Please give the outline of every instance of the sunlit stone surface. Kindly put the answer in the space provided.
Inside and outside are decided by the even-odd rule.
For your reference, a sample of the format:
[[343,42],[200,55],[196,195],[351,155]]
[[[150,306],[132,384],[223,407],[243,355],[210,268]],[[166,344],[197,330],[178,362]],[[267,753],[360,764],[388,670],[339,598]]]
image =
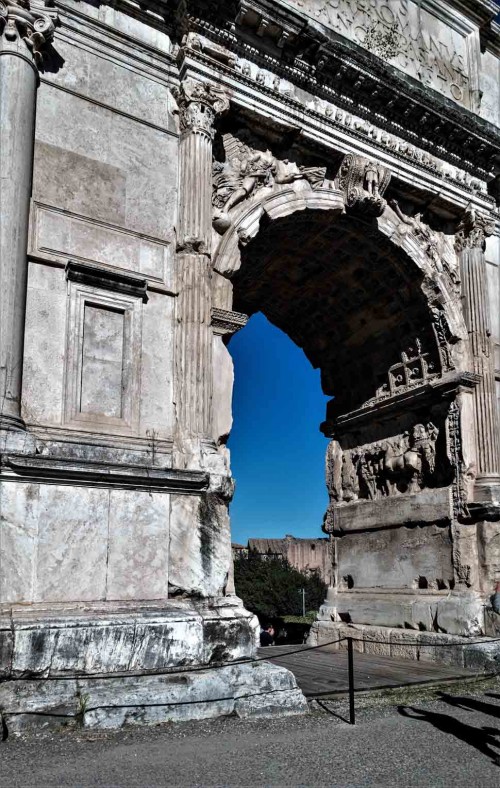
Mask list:
[[[326,480],[330,500],[322,528],[331,538],[331,586],[311,638],[317,643],[351,631],[367,643],[379,639],[395,656],[419,656],[407,637],[480,638],[500,631],[488,601],[500,576],[499,284],[500,34],[491,0],[386,0],[299,0],[163,3],[98,5],[70,0],[60,8],[41,1],[0,0],[0,264],[0,675],[0,710],[8,729],[57,721],[39,712],[67,714],[81,724],[102,727],[224,714],[304,713],[306,703],[291,674],[277,666],[238,664],[255,655],[258,623],[233,593],[229,505],[234,490],[226,444],[231,428],[232,365],[227,342],[259,310],[305,351],[331,400],[321,428],[327,437]],[[489,665],[493,647],[476,647],[469,664]],[[452,660],[452,649],[435,649],[431,658]]]

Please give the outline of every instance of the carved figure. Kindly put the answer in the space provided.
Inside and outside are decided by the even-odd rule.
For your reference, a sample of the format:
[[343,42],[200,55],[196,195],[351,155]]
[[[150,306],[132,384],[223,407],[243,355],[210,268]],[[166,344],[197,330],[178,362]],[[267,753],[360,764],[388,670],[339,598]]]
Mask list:
[[295,163],[291,162],[287,159],[281,160],[276,159],[274,167],[275,182],[279,184],[291,183],[295,181],[303,179],[310,183],[313,189],[322,185],[324,181],[326,172],[326,167],[307,167],[299,166]]
[[377,475],[376,460],[374,456],[364,452],[359,455],[358,464],[358,469],[360,477],[365,486],[369,499],[374,500],[377,496]]
[[342,490],[342,475],[343,453],[341,448],[339,442],[335,440],[331,440],[328,445],[326,452],[325,462],[326,482],[328,493],[331,500],[338,501],[342,500],[343,495]]
[[343,454],[341,474],[342,482],[342,499],[346,502],[356,501],[358,499],[359,487],[356,471],[352,461],[351,452],[347,451]]
[[424,474],[432,474],[435,469],[435,445],[439,430],[430,422],[426,426],[419,424],[414,425],[409,436],[402,436],[408,440],[405,446],[405,440],[389,443],[385,452],[384,461],[384,469],[389,482],[392,483],[392,493],[397,494],[397,485],[401,482],[406,483],[408,492],[417,492],[421,489]]
[[226,157],[224,162],[215,161],[213,165],[213,223],[216,230],[222,234],[226,231],[230,224],[229,211],[253,194],[257,189],[277,183],[286,184],[301,180],[308,182],[313,189],[320,188],[325,182],[326,167],[304,167],[286,159],[282,160],[276,159],[269,150],[254,149],[242,139],[225,133],[223,140]]
[[383,168],[376,164],[375,162],[369,161],[365,166],[365,187],[368,193],[377,199],[379,196],[379,186],[382,182]]
[[[387,204],[382,197],[389,183],[391,175],[388,169],[377,163],[355,154],[347,154],[343,159],[339,175],[339,187],[344,191],[346,207],[350,210],[370,216],[381,216]],[[346,115],[345,123],[349,126]]]
[[275,161],[270,151],[254,151],[243,142],[228,134],[223,136],[227,157],[226,163],[214,162],[213,169],[213,203],[215,208],[213,218],[215,228],[220,232],[224,232],[230,224],[229,210],[250,196],[255,189],[271,184]]

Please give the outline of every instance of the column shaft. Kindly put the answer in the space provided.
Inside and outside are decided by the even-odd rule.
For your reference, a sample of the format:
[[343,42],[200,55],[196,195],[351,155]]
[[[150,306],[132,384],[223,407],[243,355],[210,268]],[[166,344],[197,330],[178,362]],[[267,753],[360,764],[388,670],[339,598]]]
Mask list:
[[24,335],[26,303],[28,228],[33,165],[34,131],[38,69],[43,63],[45,45],[52,40],[55,26],[59,23],[56,12],[44,5],[31,8],[29,0],[2,0],[0,17],[0,428],[23,429],[24,425],[21,415],[21,398]]
[[24,427],[21,415],[21,391],[26,300],[28,228],[32,175],[37,77],[33,65],[16,51],[0,50],[0,298],[0,427],[20,428]]
[[180,250],[186,248],[206,253],[210,252],[212,205],[211,199],[212,185],[212,141],[209,135],[202,131],[193,130],[183,135],[180,145],[180,163],[181,171],[178,246]]
[[486,482],[491,476],[491,481],[498,482],[500,477],[500,428],[495,388],[495,380],[493,350],[490,334],[490,315],[487,282],[487,274],[484,250],[484,236],[477,235],[477,230],[475,235],[471,233],[467,237],[468,243],[462,243],[459,251],[465,315],[469,332],[473,371],[482,377],[474,392],[476,453],[479,482]]
[[177,301],[177,321],[178,329],[177,352],[177,417],[180,428],[185,438],[206,437],[210,434],[211,418],[212,374],[212,331],[210,325],[211,313],[210,261],[207,256],[187,253],[178,255],[178,277],[179,293]]
[[211,434],[211,406],[213,382],[211,311],[211,261],[212,203],[212,145],[215,117],[228,108],[228,101],[222,90],[210,84],[186,80],[175,93],[179,108],[181,133],[180,144],[180,192],[177,243],[177,277],[179,293],[176,306],[177,329],[176,340],[176,390],[178,447],[189,446],[188,452],[193,454],[193,440],[209,439]]

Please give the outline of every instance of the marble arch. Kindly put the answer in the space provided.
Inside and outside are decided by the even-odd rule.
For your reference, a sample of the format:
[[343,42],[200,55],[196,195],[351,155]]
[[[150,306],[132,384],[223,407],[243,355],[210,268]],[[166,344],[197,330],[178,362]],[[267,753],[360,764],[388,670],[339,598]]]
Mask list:
[[[67,713],[76,723],[97,727],[205,716],[304,712],[306,703],[291,674],[274,666],[244,662],[255,655],[258,623],[235,595],[231,575],[230,502],[234,488],[225,440],[231,426],[232,366],[226,343],[253,309],[265,307],[322,370],[324,390],[336,395],[322,427],[329,439],[325,479],[330,499],[323,526],[331,536],[333,581],[312,636],[317,642],[353,630],[365,648],[403,657],[465,660],[492,668],[496,654],[487,637],[500,629],[489,599],[500,578],[499,274],[500,270],[500,35],[494,0],[391,0],[394,25],[370,3],[311,0],[108,0],[0,0],[0,179],[0,716],[8,730],[43,722],[43,712]],[[485,637],[480,646],[448,651],[440,646]]]
[[[473,464],[467,440],[467,417],[470,395],[477,381],[467,372],[469,361],[464,348],[467,332],[453,270],[437,269],[428,237],[421,238],[419,225],[404,225],[398,206],[385,206],[380,217],[346,216],[344,193],[331,187],[316,191],[302,185],[298,190],[280,186],[238,208],[214,255],[214,308],[239,313],[261,311],[303,348],[313,365],[321,368],[324,393],[335,395],[321,429],[332,439],[327,451],[326,470],[330,501],[323,527],[335,544],[334,582],[316,634],[327,639],[344,621],[366,627],[371,615],[388,626],[461,634],[468,630],[475,600],[458,598],[450,602],[450,593],[460,586],[463,567],[455,561],[462,536],[452,525],[454,518],[470,519],[466,473]],[[452,255],[446,237],[441,235],[440,260]],[[460,457],[452,452],[455,429],[459,429]],[[419,589],[426,583],[427,594],[423,604]],[[221,396],[214,398],[214,410],[221,406]],[[462,413],[460,427],[456,422],[456,408]],[[385,322],[379,311],[392,311]],[[426,453],[432,464],[424,471]],[[397,299],[406,288],[406,300]],[[420,451],[422,462],[412,460]]]

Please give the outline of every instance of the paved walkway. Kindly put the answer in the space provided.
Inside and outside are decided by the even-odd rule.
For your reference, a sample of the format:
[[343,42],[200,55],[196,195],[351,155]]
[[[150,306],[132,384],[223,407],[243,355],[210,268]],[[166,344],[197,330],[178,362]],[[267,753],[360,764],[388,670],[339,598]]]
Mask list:
[[[306,696],[315,697],[323,694],[345,692],[348,688],[347,651],[333,651],[326,648],[307,650],[307,646],[275,646],[259,649],[259,656],[268,657],[271,662],[287,668],[296,676],[297,682]],[[475,676],[474,672],[457,667],[448,667],[432,663],[363,654],[354,652],[354,677],[356,690],[396,687],[408,684],[416,684],[447,681],[452,679]],[[287,652],[303,648],[304,652],[284,657]]]
[[315,786],[406,788],[471,788],[497,788],[500,783],[498,756],[500,752],[500,693],[495,689],[480,697],[443,696],[442,702],[420,703],[405,707],[362,711],[354,728],[325,713],[307,716],[269,720],[240,721],[234,718],[210,722],[167,725],[109,733],[58,733],[39,739],[22,741],[11,738],[0,744],[0,786],[8,788],[157,788],[168,786]]

